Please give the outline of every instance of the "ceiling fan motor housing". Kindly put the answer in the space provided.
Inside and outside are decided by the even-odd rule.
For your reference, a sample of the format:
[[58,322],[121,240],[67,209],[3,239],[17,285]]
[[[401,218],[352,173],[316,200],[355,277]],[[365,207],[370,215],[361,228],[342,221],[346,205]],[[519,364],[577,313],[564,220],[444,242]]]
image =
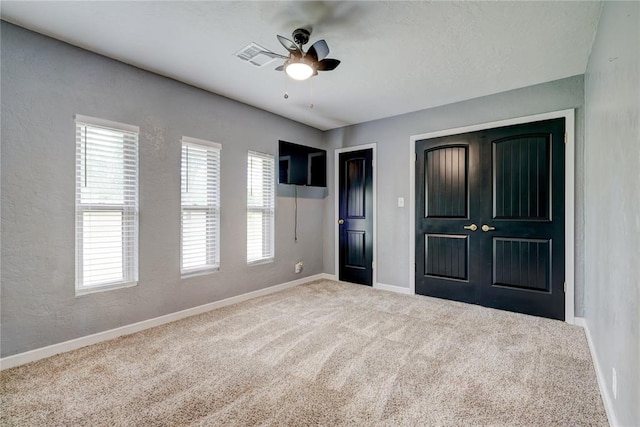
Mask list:
[[294,30],[292,34],[293,38],[295,42],[296,43],[301,46],[306,44],[309,40],[310,35],[310,31],[304,28],[299,28],[295,30]]

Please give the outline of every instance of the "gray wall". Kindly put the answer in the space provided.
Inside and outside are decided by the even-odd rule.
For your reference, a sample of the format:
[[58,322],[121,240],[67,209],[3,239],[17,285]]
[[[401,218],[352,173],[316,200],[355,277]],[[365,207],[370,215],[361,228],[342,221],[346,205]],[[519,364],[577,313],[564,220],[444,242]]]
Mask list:
[[[621,425],[640,426],[640,128],[640,3],[604,2],[596,37],[589,61],[585,81],[585,165],[587,173],[585,179],[585,257],[586,261],[585,288],[585,315],[616,418]],[[618,393],[616,400],[612,393],[612,367],[617,371]]]
[[[324,139],[328,150],[377,142],[378,165],[377,170],[377,259],[378,263],[377,282],[403,287],[409,287],[409,144],[410,136],[441,130],[571,108],[576,108],[576,279],[576,315],[582,316],[583,296],[583,215],[583,119],[584,89],[582,75],[560,80],[412,113],[333,130],[325,133]],[[325,201],[324,236],[324,272],[334,274],[334,188],[333,157],[331,153],[329,165],[329,196]],[[406,202],[404,209],[397,207],[397,197],[404,197]]]
[[[293,243],[294,200],[290,197],[277,197],[275,263],[246,267],[245,194],[247,148],[276,155],[278,139],[320,147],[322,132],[283,118],[132,67],[3,22],[1,26],[1,112],[2,116],[1,201],[2,232],[1,273],[1,339],[2,357],[87,335],[322,272],[322,195],[298,200],[298,244]],[[74,178],[75,138],[74,117],[75,113],[140,125],[139,224],[139,283],[137,287],[74,297]],[[181,280],[179,271],[180,195],[180,138],[184,135],[222,143],[221,200],[221,269],[217,273]],[[306,261],[303,275],[294,275],[294,264],[299,259]]]

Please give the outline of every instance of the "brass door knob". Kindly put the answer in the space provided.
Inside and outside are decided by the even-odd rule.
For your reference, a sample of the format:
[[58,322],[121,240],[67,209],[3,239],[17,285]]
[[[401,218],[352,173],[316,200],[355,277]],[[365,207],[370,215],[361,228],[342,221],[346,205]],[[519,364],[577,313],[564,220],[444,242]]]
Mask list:
[[492,227],[485,224],[486,225],[483,225],[481,229],[482,229],[483,232],[486,232],[495,230],[495,227]]
[[343,219],[339,219],[338,222],[338,224],[342,225],[343,223],[344,225],[344,220]]
[[462,228],[469,230],[471,230],[473,232],[477,230],[478,229],[477,225],[472,223],[473,224],[465,226]]

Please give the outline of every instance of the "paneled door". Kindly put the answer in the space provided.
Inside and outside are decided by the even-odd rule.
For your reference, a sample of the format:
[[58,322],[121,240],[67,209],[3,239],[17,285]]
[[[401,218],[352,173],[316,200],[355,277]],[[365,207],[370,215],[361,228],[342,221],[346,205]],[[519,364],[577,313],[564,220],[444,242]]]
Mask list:
[[372,148],[363,150],[340,153],[338,162],[339,176],[339,280],[371,286],[373,281],[373,169],[372,164],[373,152]]
[[416,142],[416,293],[450,299],[540,316],[564,320],[564,118],[420,141]]

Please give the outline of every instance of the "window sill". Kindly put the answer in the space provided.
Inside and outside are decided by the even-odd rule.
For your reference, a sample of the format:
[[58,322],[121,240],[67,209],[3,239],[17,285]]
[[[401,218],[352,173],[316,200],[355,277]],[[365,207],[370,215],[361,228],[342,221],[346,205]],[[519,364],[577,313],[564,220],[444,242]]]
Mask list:
[[91,287],[87,287],[80,289],[76,289],[75,294],[76,297],[79,297],[91,294],[105,292],[113,290],[134,287],[138,285],[138,281],[134,282],[120,283],[101,286]]
[[247,266],[254,266],[258,265],[269,264],[274,262],[274,258],[268,258],[266,259],[262,259],[254,261],[248,262],[247,261]]
[[218,272],[220,268],[219,267],[216,267],[212,268],[208,268],[196,270],[192,270],[182,271],[181,274],[181,279],[183,279],[200,276]]

